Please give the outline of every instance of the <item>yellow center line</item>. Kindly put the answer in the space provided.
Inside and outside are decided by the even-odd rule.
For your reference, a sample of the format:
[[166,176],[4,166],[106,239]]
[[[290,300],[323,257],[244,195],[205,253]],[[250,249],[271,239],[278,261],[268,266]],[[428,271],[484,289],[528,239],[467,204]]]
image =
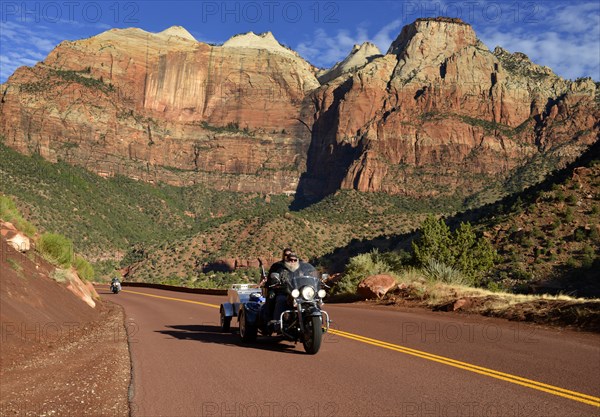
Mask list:
[[585,394],[550,385],[494,370],[440,356],[398,345],[393,344],[338,330],[330,329],[331,333],[336,335],[368,344],[418,357],[451,366],[519,385],[524,386],[558,396],[580,402],[600,408],[600,398]]
[[200,302],[198,301],[188,300],[176,298],[161,296],[145,293],[138,292],[129,290],[121,290],[124,292],[135,294],[144,295],[150,297],[175,301],[183,302],[200,305],[207,307],[216,308],[220,308],[220,306],[218,305]]
[[[418,350],[390,343],[335,329],[330,329],[330,333],[346,338],[382,348],[391,350],[436,362],[482,375],[530,388],[597,407],[600,407],[600,398],[528,379],[514,375],[479,366]],[[123,292],[142,295],[156,298],[195,304],[213,308],[220,308],[219,305],[177,298],[156,295],[128,290],[123,290]]]

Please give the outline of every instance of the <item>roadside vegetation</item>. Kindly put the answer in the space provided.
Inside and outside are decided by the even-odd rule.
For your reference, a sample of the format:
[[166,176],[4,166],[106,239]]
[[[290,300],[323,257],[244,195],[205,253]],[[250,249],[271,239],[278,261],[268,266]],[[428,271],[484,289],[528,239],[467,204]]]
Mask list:
[[12,199],[4,195],[0,195],[0,218],[5,219],[5,221],[12,223],[16,228],[20,230],[26,235],[30,238],[34,236],[37,231],[35,227],[29,222],[22,217]]
[[478,237],[469,223],[463,223],[452,233],[443,219],[437,219],[430,215],[421,224],[418,237],[412,242],[412,252],[394,251],[380,253],[377,249],[351,258],[341,279],[334,288],[333,294],[351,295],[355,293],[358,283],[369,275],[382,274],[389,274],[397,278],[414,273],[427,278],[433,282],[439,282],[452,285],[483,286],[486,275],[490,272],[499,258],[489,241],[482,237]]

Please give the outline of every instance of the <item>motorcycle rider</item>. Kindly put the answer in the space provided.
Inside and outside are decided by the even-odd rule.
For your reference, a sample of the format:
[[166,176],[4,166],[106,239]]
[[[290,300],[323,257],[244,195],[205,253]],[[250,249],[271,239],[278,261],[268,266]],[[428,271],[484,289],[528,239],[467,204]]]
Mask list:
[[[310,263],[301,262],[297,255],[292,252],[286,255],[285,260],[278,262],[272,266],[267,281],[269,289],[268,298],[271,310],[266,310],[271,313],[272,320],[271,322],[276,330],[282,313],[288,309],[287,302],[287,290],[288,282],[294,277],[303,275],[316,276],[317,272],[315,268]],[[279,273],[279,281],[274,280],[271,273]],[[271,286],[276,284],[276,288]]]
[[118,277],[113,277],[115,278],[112,278],[111,284],[110,286],[111,290],[114,289],[112,288],[118,284],[120,285],[120,281]]
[[282,259],[272,264],[266,276],[262,277],[259,286],[264,288],[266,285],[266,290],[263,290],[263,295],[266,299],[266,304],[265,306],[267,314],[267,317],[271,318],[273,316],[274,308],[275,304],[273,298],[275,293],[268,287],[274,283],[270,279],[271,273],[276,272],[282,267],[283,267],[287,256],[293,253],[292,249],[288,247],[283,248]]

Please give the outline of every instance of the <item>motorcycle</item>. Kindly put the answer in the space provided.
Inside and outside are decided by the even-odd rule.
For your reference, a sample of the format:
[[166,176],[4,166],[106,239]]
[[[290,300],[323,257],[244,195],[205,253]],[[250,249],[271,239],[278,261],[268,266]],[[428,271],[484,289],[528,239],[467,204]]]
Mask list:
[[[243,342],[254,341],[259,333],[264,336],[276,335],[295,342],[301,341],[307,354],[315,354],[319,351],[323,336],[329,329],[330,320],[327,312],[321,309],[326,292],[316,270],[311,265],[312,273],[295,274],[285,279],[277,273],[272,273],[270,277],[273,284],[269,286],[267,295],[274,296],[275,311],[280,313],[277,320],[271,320],[263,294],[256,292],[249,294],[246,301],[239,303],[238,318],[240,336]],[[321,279],[326,280],[326,274]]]
[[112,293],[117,294],[121,291],[121,283],[119,282],[115,282],[111,283],[110,289]]

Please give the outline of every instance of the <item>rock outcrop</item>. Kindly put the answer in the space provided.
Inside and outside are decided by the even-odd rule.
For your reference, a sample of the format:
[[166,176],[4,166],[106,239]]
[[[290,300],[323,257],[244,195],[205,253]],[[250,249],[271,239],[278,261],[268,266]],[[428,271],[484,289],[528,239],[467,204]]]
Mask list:
[[6,240],[7,244],[14,248],[16,250],[22,253],[28,252],[31,248],[31,244],[30,239],[21,232],[17,230],[13,224],[9,222],[0,222],[0,235]]
[[572,160],[599,137],[598,86],[591,79],[564,81],[549,69],[532,64],[524,54],[511,54],[498,47],[492,52],[478,40],[471,26],[455,18],[420,19],[405,27],[384,56],[370,43],[355,47],[348,57],[317,80],[317,70],[268,33],[236,35],[220,47],[198,42],[184,29],[177,26],[156,34],[137,29],[113,29],[88,39],[62,42],[44,61],[32,68],[20,67],[1,88],[0,131],[7,145],[29,155],[36,153],[52,161],[62,160],[83,166],[103,176],[124,175],[151,182],[160,181],[176,185],[204,184],[215,189],[253,192],[298,194],[305,199],[320,198],[341,188],[430,197],[442,195],[470,196],[493,182],[502,182],[541,155],[552,169]]
[[382,298],[387,293],[394,288],[397,284],[396,280],[392,276],[385,274],[379,274],[377,275],[369,276],[360,282],[357,287],[357,294],[367,299]]

